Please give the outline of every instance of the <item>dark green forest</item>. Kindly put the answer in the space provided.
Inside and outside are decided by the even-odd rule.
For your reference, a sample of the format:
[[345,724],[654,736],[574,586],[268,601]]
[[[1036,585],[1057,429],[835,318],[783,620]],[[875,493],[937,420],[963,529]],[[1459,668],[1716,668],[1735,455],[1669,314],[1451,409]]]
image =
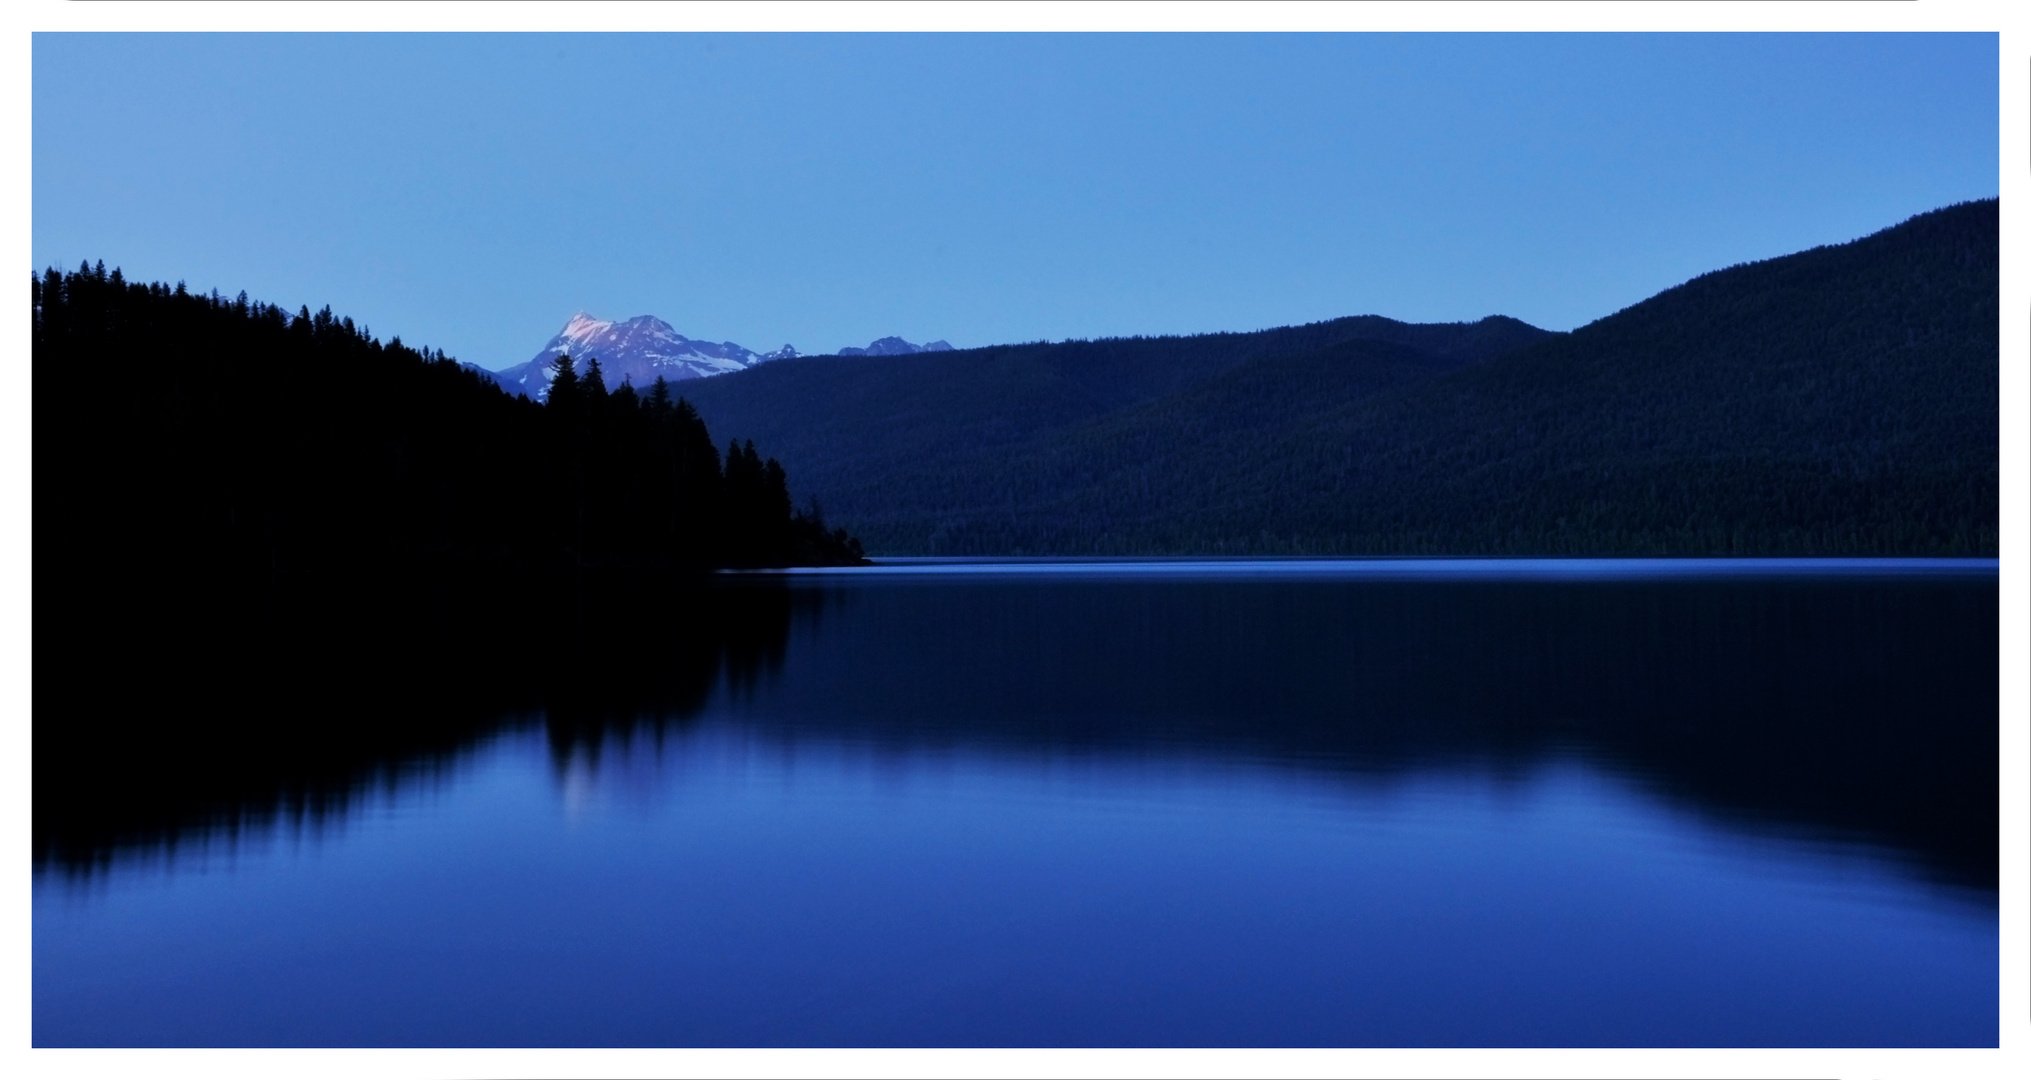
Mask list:
[[1857,241],[1710,273],[1565,335],[1495,316],[1472,324],[1408,325],[1370,316],[1254,333],[1039,343],[900,357],[799,357],[708,380],[688,392],[705,419],[765,438],[812,496],[882,554],[1795,555],[1994,555],[1997,541],[1998,367],[1997,201],[1950,206]]

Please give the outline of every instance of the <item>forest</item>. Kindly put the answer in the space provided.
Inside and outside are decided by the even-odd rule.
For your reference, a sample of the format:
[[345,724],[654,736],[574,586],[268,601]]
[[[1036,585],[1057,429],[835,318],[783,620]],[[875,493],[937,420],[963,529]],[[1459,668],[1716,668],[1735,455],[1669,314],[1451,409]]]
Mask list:
[[1812,556],[1996,554],[1998,509],[1998,202],[1989,199],[1936,210],[1860,240],[1711,272],[1566,334],[1495,316],[1474,323],[1411,325],[1369,316],[1250,333],[1032,343],[905,357],[812,357],[783,360],[706,381],[688,394],[708,422],[754,432],[875,553],[895,555],[1192,555]]
[[757,594],[712,588],[710,570],[861,562],[859,543],[812,511],[793,509],[785,469],[744,440],[720,452],[694,410],[665,386],[607,388],[596,361],[562,361],[550,405],[510,396],[440,352],[379,339],[349,319],[127,280],[100,264],[33,279],[36,797],[78,804],[43,820],[70,820],[116,793],[167,806],[206,777],[265,772],[331,769],[395,735],[412,741],[504,708],[595,709],[660,667],[701,667],[698,684],[744,649]]
[[[506,572],[592,569],[644,573],[855,561],[848,536],[792,509],[781,465],[760,459],[751,442],[730,444],[723,462],[698,414],[665,385],[607,388],[594,356],[580,373],[568,357],[560,361],[553,408],[510,396],[441,353],[380,340],[328,309],[291,316],[275,306],[124,280],[101,264],[64,275],[53,269],[34,281],[33,363],[43,374],[35,401],[51,483],[37,489],[64,506],[65,546],[111,544],[110,568],[152,560],[233,580],[437,559],[494,565]],[[333,393],[338,374],[367,393]]]

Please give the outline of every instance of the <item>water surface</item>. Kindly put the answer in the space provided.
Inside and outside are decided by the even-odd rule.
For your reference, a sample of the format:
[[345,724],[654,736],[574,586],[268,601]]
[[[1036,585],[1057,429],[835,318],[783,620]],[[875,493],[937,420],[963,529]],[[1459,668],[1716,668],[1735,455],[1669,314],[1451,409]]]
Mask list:
[[696,692],[582,695],[495,717],[456,739],[397,746],[338,780],[239,785],[197,818],[119,806],[77,831],[39,815],[34,907],[34,1042],[55,1045],[1080,1045],[1668,1046],[1995,1045],[1997,1036],[1995,563],[1528,564],[1388,562],[893,564],[870,571],[729,580],[715,602],[768,613],[722,647],[717,676]]

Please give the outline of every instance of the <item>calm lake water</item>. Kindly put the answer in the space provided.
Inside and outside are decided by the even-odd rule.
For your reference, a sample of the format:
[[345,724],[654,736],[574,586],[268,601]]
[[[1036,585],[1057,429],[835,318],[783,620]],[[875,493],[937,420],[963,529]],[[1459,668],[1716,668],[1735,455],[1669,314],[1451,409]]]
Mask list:
[[857,571],[731,578],[720,601],[774,613],[685,693],[502,716],[428,749],[394,747],[322,790],[241,788],[211,817],[132,821],[96,840],[43,841],[66,823],[39,820],[33,900],[33,1034],[35,1045],[621,1045],[1996,1046],[1998,1035],[1996,563],[1544,562],[916,563]]

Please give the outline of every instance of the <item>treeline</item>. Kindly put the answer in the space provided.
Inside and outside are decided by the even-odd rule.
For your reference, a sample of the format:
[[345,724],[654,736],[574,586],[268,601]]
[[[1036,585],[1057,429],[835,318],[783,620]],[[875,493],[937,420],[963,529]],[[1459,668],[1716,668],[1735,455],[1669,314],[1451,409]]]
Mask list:
[[[695,412],[660,385],[639,396],[631,386],[609,394],[595,364],[564,380],[575,391],[554,409],[513,397],[439,352],[380,341],[350,319],[302,309],[293,317],[275,306],[125,280],[101,264],[64,275],[53,269],[33,282],[38,494],[56,513],[38,516],[66,550],[95,549],[110,572],[143,562],[252,579],[285,572],[437,560],[476,562],[519,575],[591,569],[642,573],[851,561],[850,537],[792,509],[782,468],[759,459],[751,443],[731,446],[724,463]],[[335,382],[363,390],[333,395]]]
[[705,584],[710,569],[856,561],[859,544],[815,515],[793,512],[783,469],[744,442],[719,455],[697,414],[662,388],[608,391],[590,363],[555,407],[510,396],[440,352],[380,340],[346,318],[124,280],[101,265],[33,280],[36,770],[77,787],[79,771],[152,777],[156,787],[204,770],[193,763],[270,754],[282,741],[436,722],[490,700],[484,686],[529,687],[535,708],[594,698],[633,667],[720,663],[732,609]]
[[600,561],[661,569],[716,566],[752,568],[856,563],[863,558],[858,543],[842,529],[828,530],[816,505],[802,513],[794,511],[784,468],[773,458],[762,460],[751,440],[729,444],[723,463],[704,423],[688,402],[674,397],[662,377],[640,396],[628,382],[609,392],[597,357],[590,358],[583,373],[568,354],[555,362],[546,403],[538,412],[549,429],[542,449],[550,459],[537,500],[551,529],[551,550],[574,562]]
[[1041,344],[910,357],[782,361],[712,380],[693,399],[711,422],[753,424],[825,505],[851,517],[870,550],[889,554],[1994,555],[1997,542],[1998,206],[1994,199],[1938,210],[1861,240],[1710,273],[1569,334],[1550,335],[1507,319],[1417,327],[1369,317],[1247,335]]

